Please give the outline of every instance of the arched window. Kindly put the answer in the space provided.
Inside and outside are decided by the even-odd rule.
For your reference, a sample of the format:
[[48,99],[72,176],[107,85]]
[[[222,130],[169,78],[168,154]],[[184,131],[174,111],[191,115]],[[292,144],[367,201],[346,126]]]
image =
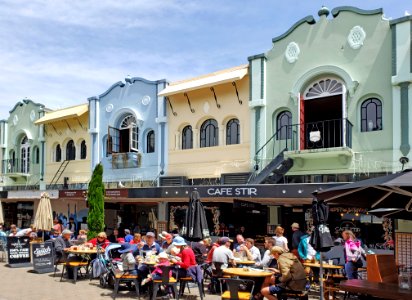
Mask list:
[[55,149],[55,162],[60,162],[62,157],[61,148],[60,144],[58,144]]
[[218,146],[218,125],[216,120],[212,119],[208,119],[201,125],[200,140],[200,146],[201,148],[206,147]]
[[184,127],[182,131],[182,149],[192,149],[193,147],[193,135],[192,126],[188,125],[189,126]]
[[292,121],[292,114],[288,111],[283,111],[278,114],[276,123],[277,139],[280,140],[291,139],[292,127],[291,129]]
[[40,158],[39,147],[35,146],[33,149],[33,156],[34,154],[33,164],[39,164]]
[[154,153],[155,151],[155,134],[154,130],[151,130],[147,133],[146,144],[147,153]]
[[81,149],[80,155],[80,159],[86,159],[87,155],[87,149],[86,142],[83,140],[81,143],[81,147],[80,151]]
[[26,174],[30,172],[30,145],[27,136],[24,136],[21,142],[20,155],[21,161],[20,172]]
[[66,150],[66,160],[75,160],[76,154],[76,150],[75,145],[73,140],[71,140],[67,143]]
[[240,131],[239,120],[237,119],[233,119],[229,120],[226,126],[226,144],[229,145],[236,144],[240,144]]
[[361,106],[361,132],[382,130],[382,104],[380,100],[376,98],[371,98],[364,101]]

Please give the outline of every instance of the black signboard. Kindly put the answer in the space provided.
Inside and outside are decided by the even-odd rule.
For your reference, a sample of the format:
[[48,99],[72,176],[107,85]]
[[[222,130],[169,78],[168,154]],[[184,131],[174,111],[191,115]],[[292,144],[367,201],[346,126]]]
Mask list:
[[7,237],[7,246],[8,262],[8,266],[13,267],[26,267],[31,266],[30,259],[30,237]]
[[54,252],[53,243],[51,242],[46,242],[44,243],[33,243],[32,245],[32,249],[33,267],[35,272],[40,273],[46,273],[53,272],[54,270]]

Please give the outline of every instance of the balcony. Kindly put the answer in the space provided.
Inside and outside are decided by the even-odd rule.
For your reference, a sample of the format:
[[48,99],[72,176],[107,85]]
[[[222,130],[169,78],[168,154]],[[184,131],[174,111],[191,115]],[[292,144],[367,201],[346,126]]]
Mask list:
[[30,176],[30,161],[23,161],[23,165],[21,159],[7,159],[2,161],[2,174],[13,179],[22,178],[26,178]]
[[136,152],[127,152],[123,153],[114,153],[110,154],[108,158],[111,163],[112,169],[137,168],[141,166],[141,154]]

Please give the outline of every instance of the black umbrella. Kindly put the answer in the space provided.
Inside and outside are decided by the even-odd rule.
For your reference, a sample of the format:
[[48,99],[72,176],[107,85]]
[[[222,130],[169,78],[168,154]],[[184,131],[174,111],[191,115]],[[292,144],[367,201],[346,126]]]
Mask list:
[[188,209],[186,213],[185,220],[181,233],[183,237],[190,241],[198,241],[210,236],[205,211],[203,205],[200,200],[200,196],[198,191],[192,191],[190,197],[189,205]]
[[404,209],[409,205],[411,205],[412,193],[412,170],[409,169],[402,172],[360,181],[335,187],[321,191],[317,194],[317,198],[323,200],[329,204],[368,208],[393,208]]
[[323,300],[323,262],[322,252],[329,251],[333,246],[333,242],[328,225],[327,224],[329,213],[329,208],[327,204],[322,200],[317,199],[316,196],[318,194],[318,190],[313,193],[315,196],[312,202],[312,212],[313,224],[315,227],[310,239],[310,243],[314,249],[320,252],[320,259],[319,278],[321,278],[320,283],[320,300]]

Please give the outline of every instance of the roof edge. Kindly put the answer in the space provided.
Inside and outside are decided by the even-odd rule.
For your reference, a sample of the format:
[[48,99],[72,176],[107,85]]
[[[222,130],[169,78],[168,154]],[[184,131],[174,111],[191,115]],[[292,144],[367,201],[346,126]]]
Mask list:
[[332,9],[331,13],[334,18],[336,18],[339,14],[340,12],[344,11],[348,11],[362,15],[368,15],[381,14],[383,13],[383,9],[381,8],[370,10],[364,10],[356,7],[350,6],[341,6],[333,9]]
[[118,86],[122,88],[122,87],[126,86],[124,85],[126,84],[121,81],[117,81],[119,82],[114,83],[110,88],[103,93],[99,95],[99,98],[103,97],[110,93],[114,88],[118,87]]
[[410,16],[404,16],[390,21],[389,23],[391,26],[400,23],[407,21],[411,21],[412,19],[412,15],[408,15]]
[[13,113],[13,112],[16,108],[22,104],[26,104],[31,103],[37,106],[39,106],[45,108],[45,105],[40,103],[37,103],[29,99],[25,99],[21,101],[18,101],[14,106],[9,112],[10,114]]
[[294,24],[284,33],[272,39],[272,43],[274,43],[286,37],[291,33],[298,27],[304,23],[308,23],[308,24],[312,25],[316,23],[316,21],[312,15],[309,15],[301,19]]
[[255,59],[263,58],[267,59],[266,53],[260,53],[262,54],[253,55],[248,57],[248,61],[251,61]]

